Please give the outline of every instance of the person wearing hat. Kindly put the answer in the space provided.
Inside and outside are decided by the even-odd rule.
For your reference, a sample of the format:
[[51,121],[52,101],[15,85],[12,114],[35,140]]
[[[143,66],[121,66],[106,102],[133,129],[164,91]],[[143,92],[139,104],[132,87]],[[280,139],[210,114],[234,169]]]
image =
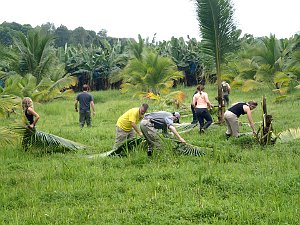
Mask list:
[[161,138],[157,135],[157,130],[161,129],[163,132],[167,132],[168,128],[182,143],[186,143],[186,142],[179,134],[176,129],[173,125],[173,123],[179,123],[180,116],[179,112],[173,112],[173,113],[162,111],[156,111],[158,112],[154,112],[146,114],[145,115],[141,122],[140,127],[143,134],[147,142],[148,146],[148,153],[147,151],[148,156],[151,156],[153,152],[154,147],[158,148],[159,149],[161,145]]
[[[208,98],[208,94],[205,92],[204,91],[204,86],[202,85],[200,85],[197,87],[198,93],[194,95],[193,99],[193,103],[192,103],[195,108],[196,115],[198,119],[200,126],[200,133],[204,133],[204,129],[207,129],[212,123],[212,118],[208,110],[208,106],[210,108],[212,108],[212,106]],[[204,120],[206,120],[206,123],[204,123]]]

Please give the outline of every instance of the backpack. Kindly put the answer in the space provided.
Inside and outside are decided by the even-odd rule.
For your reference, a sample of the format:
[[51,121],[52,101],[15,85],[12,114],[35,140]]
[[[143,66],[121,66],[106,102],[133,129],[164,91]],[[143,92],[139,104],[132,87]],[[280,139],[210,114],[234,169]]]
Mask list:
[[227,83],[223,83],[222,86],[222,91],[227,93],[228,91],[228,87]]

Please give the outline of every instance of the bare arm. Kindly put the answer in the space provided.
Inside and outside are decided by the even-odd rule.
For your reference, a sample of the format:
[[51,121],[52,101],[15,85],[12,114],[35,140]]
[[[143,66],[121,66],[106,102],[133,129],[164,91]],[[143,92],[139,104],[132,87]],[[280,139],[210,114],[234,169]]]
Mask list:
[[212,106],[208,98],[208,97],[207,93],[205,96],[205,100],[209,108],[212,108]]
[[253,120],[252,118],[252,114],[249,106],[245,106],[243,107],[245,112],[247,113],[247,117],[251,128],[252,128],[253,134],[257,134],[256,133]]
[[91,106],[93,110],[93,114],[95,115],[96,111],[95,113],[95,108],[94,101],[91,101]]
[[34,109],[30,107],[27,109],[27,113],[28,112],[35,117],[34,122],[33,123],[29,125],[29,128],[33,129],[33,128],[36,124],[40,117],[34,110]]
[[144,135],[142,133],[137,127],[136,123],[132,122],[131,121],[131,125],[138,135],[140,136]]
[[178,139],[180,141],[183,143],[187,143],[186,142],[179,134],[174,126],[170,125],[169,128],[174,134]]

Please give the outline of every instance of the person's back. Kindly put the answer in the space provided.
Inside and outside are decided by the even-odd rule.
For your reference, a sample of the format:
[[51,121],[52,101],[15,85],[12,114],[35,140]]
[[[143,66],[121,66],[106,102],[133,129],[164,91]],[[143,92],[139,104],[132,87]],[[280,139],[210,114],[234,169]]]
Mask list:
[[90,127],[91,125],[91,112],[90,108],[91,106],[93,110],[93,114],[95,115],[95,111],[94,100],[92,95],[88,93],[89,87],[87,84],[83,85],[83,92],[79,93],[76,97],[75,102],[75,111],[78,112],[78,107],[77,109],[78,103],[78,101],[80,106],[79,113],[79,120],[80,126],[82,129],[86,121],[87,126]]
[[137,123],[139,120],[139,107],[135,107],[137,108],[133,108],[127,111],[121,116],[118,118],[117,122],[117,126],[121,128],[123,130],[127,132],[128,132],[132,129],[131,122]]
[[210,103],[208,99],[208,94],[206,92],[202,91],[194,95],[194,97],[196,100],[195,102],[196,108],[207,108]]
[[92,100],[93,102],[93,98],[92,95],[86,92],[81,92],[83,93],[78,94],[76,99],[79,101],[79,111],[82,112],[89,112],[90,110],[90,104]]
[[161,129],[165,131],[171,125],[173,125],[173,114],[169,112],[161,111],[157,111],[159,112],[153,112],[145,115],[146,120],[147,119],[149,119],[154,123],[154,127],[157,129]]
[[240,117],[240,115],[244,115],[245,113],[245,112],[243,108],[244,105],[248,105],[244,102],[241,102],[237,103],[228,109],[228,111],[232,112],[233,113],[238,117]]

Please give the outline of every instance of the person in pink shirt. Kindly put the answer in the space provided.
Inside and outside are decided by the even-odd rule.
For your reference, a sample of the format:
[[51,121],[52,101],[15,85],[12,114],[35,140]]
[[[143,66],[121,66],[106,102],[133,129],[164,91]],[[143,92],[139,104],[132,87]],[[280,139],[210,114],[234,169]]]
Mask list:
[[208,94],[205,92],[204,91],[204,87],[203,85],[199,85],[197,88],[198,93],[194,95],[193,99],[193,103],[192,103],[195,108],[196,115],[198,119],[200,126],[200,133],[204,133],[204,130],[208,128],[212,123],[212,118],[208,110],[208,108],[211,108],[212,106],[208,98]]

